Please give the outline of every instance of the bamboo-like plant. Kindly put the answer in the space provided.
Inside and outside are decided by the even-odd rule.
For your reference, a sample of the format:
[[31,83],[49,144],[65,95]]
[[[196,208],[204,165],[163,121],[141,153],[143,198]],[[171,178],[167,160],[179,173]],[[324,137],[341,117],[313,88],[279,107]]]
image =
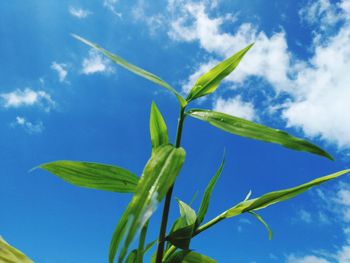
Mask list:
[[[169,232],[167,232],[168,217],[174,184],[184,162],[186,154],[181,145],[181,137],[183,130],[183,124],[186,117],[192,117],[206,122],[222,130],[236,135],[281,145],[292,150],[303,151],[318,155],[333,160],[329,154],[317,146],[305,140],[294,137],[283,131],[274,129],[240,118],[211,110],[199,109],[187,109],[188,105],[194,100],[212,93],[217,89],[221,81],[235,69],[243,57],[254,44],[249,45],[237,53],[223,61],[199,78],[185,98],[167,83],[157,76],[129,63],[120,57],[77,35],[72,35],[77,39],[97,50],[117,64],[161,86],[174,94],[179,102],[180,109],[178,121],[176,140],[174,144],[169,143],[166,123],[155,103],[151,105],[150,120],[150,132],[152,147],[152,152],[140,178],[126,169],[117,166],[87,162],[67,161],[56,161],[40,165],[39,167],[50,172],[64,180],[77,186],[123,193],[133,193],[132,198],[119,221],[111,239],[109,253],[109,262],[113,263],[119,251],[118,262],[141,263],[144,255],[157,242],[157,248],[151,260],[156,263],[199,262],[216,262],[215,260],[191,250],[190,243],[192,238],[225,219],[237,216],[243,213],[250,213],[266,227],[271,239],[273,231],[256,211],[289,199],[306,191],[312,187],[338,177],[350,171],[344,170],[315,179],[307,183],[291,188],[268,193],[252,199],[250,192],[242,202],[235,205],[209,221],[203,223],[208,209],[211,196],[216,183],[222,172],[224,165],[224,157],[217,171],[205,190],[199,209],[195,211],[191,206],[178,199],[180,215],[173,224]],[[148,223],[157,206],[165,198],[158,240],[146,244],[146,238]],[[130,247],[137,234],[139,238],[138,247],[130,251]]]

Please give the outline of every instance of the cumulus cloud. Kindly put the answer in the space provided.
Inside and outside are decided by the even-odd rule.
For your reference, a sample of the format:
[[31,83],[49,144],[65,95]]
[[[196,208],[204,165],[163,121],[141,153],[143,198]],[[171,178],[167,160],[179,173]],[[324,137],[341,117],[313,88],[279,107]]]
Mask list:
[[68,73],[67,69],[67,65],[63,63],[58,63],[54,61],[51,65],[51,69],[57,72],[59,79],[60,82],[65,82]]
[[249,102],[244,102],[240,96],[237,96],[237,97],[225,99],[224,98],[220,98],[216,99],[213,107],[215,111],[217,111],[225,113],[239,117],[249,120],[253,120],[256,119],[256,116],[253,104]]
[[[255,42],[253,48],[249,51],[235,71],[225,79],[224,83],[239,87],[252,77],[257,77],[266,81],[277,96],[284,95],[279,99],[269,102],[271,109],[277,109],[279,114],[274,114],[285,121],[287,127],[300,129],[307,137],[317,137],[334,144],[340,149],[350,148],[350,115],[345,113],[350,112],[350,104],[348,100],[350,96],[350,76],[347,72],[350,67],[350,5],[350,0],[342,0],[336,3],[325,0],[311,1],[301,9],[300,14],[303,21],[313,24],[317,22],[318,26],[312,26],[313,45],[309,50],[310,56],[305,60],[297,60],[289,50],[286,38],[286,33],[282,28],[277,32],[268,35],[250,23],[239,24],[236,31],[231,33],[222,29],[226,22],[235,18],[234,14],[228,14],[216,17],[210,13],[212,7],[205,1],[197,2],[178,0],[168,0],[168,10],[172,15],[168,33],[169,37],[175,41],[188,42],[196,42],[212,57],[198,63],[195,69],[184,83],[182,89],[187,93],[197,78],[214,66],[217,61],[230,56],[250,43]],[[218,104],[215,100],[214,107]],[[226,102],[231,98],[225,98]]]
[[38,106],[42,107],[46,110],[44,111],[49,111],[55,106],[55,102],[54,102],[49,94],[44,91],[35,91],[29,88],[26,88],[22,90],[18,89],[14,91],[6,93],[2,93],[1,92],[0,97],[2,100],[2,105],[6,108],[16,108],[24,106]]
[[[295,88],[291,92],[294,99],[283,113],[289,127],[297,127],[302,129],[304,133],[312,137],[320,136],[321,138],[334,143],[340,148],[350,148],[350,115],[346,113],[350,111],[350,106],[348,98],[350,98],[350,76],[348,73],[350,66],[350,20],[346,20],[343,25],[335,35],[329,36],[326,33],[322,34],[325,44],[317,44],[314,48],[314,53],[310,60],[305,62],[300,68],[293,82]],[[349,1],[342,1],[343,5]]]
[[86,9],[84,9],[76,7],[70,6],[68,10],[69,10],[69,13],[73,16],[78,18],[81,19],[85,18],[92,14],[92,12]]
[[32,134],[37,134],[43,132],[44,128],[43,122],[39,121],[37,123],[33,123],[29,121],[25,118],[20,116],[17,116],[15,122],[12,123],[12,126],[18,126],[23,128],[27,133]]
[[89,53],[88,57],[84,58],[82,64],[82,73],[88,75],[90,75],[96,73],[102,73],[109,74],[114,72],[114,68],[112,66],[110,61],[106,58],[101,55],[96,51],[92,49],[89,52]]
[[[239,26],[238,30],[234,33],[226,33],[221,28],[226,20],[234,20],[235,15],[230,14],[220,17],[211,17],[207,11],[208,7],[204,2],[193,2],[171,1],[171,10],[178,9],[178,15],[170,24],[170,29],[168,33],[171,39],[178,41],[191,42],[197,41],[203,49],[210,53],[223,59],[232,55],[249,44],[255,42],[254,48],[249,51],[249,56],[245,57],[234,73],[224,80],[228,81],[241,83],[251,76],[263,77],[277,88],[281,90],[289,88],[289,80],[288,76],[290,65],[290,57],[284,31],[276,33],[269,37],[250,23],[245,23]],[[203,69],[213,66],[213,59],[205,63],[201,63],[199,69],[192,74],[188,82],[191,82],[193,76],[198,76]],[[189,89],[186,84],[183,89]]]

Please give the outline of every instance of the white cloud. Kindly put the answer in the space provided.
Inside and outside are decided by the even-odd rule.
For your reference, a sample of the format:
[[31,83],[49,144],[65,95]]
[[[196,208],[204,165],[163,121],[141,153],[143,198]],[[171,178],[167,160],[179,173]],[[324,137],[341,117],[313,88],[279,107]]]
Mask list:
[[[232,34],[224,32],[220,29],[226,20],[234,20],[235,15],[229,14],[222,17],[211,18],[206,11],[208,7],[202,2],[197,3],[191,2],[171,1],[171,9],[174,11],[177,7],[179,15],[170,23],[169,37],[177,41],[192,42],[197,41],[203,49],[223,59],[232,55],[249,44],[255,42],[254,46],[238,67],[233,74],[226,78],[226,81],[236,82],[241,83],[248,78],[252,76],[263,77],[273,85],[280,90],[289,89],[290,82],[288,76],[290,65],[290,58],[284,32],[275,33],[270,37],[249,23],[241,24],[236,33]],[[202,62],[200,69],[192,74],[190,78],[199,75],[198,72],[205,68],[213,65],[213,60],[210,60],[207,67]]]
[[91,49],[87,58],[84,58],[82,64],[82,73],[88,75],[96,73],[102,73],[109,74],[114,72],[114,68],[112,66],[110,61],[106,58],[101,55],[96,51],[92,49]]
[[287,262],[288,263],[330,263],[330,261],[314,256],[311,256],[297,257],[293,255],[292,255],[288,257]]
[[11,124],[13,125],[11,126],[19,126],[24,128],[26,132],[27,132],[30,134],[37,134],[43,132],[44,128],[43,122],[39,121],[37,123],[33,123],[29,121],[25,118],[23,117],[17,116],[15,122]]
[[55,105],[55,102],[52,100],[50,95],[44,91],[35,91],[29,88],[26,88],[23,90],[18,89],[12,92],[6,93],[1,93],[0,96],[1,100],[2,98],[2,103],[5,108],[16,108],[24,106],[32,106],[37,105],[43,107],[46,111],[50,111]]
[[84,9],[76,7],[70,6],[69,8],[69,12],[71,15],[80,19],[86,18],[88,16],[92,14],[92,12],[86,9]]
[[252,120],[256,119],[256,116],[253,104],[249,102],[246,102],[242,101],[241,97],[237,95],[237,97],[226,99],[220,98],[216,99],[216,100],[213,107],[215,111],[217,111],[229,114],[235,116],[250,120]]
[[54,61],[51,65],[51,69],[57,72],[59,79],[60,82],[65,82],[68,73],[67,69],[67,65],[63,63],[58,63]]
[[[310,59],[303,61],[298,61],[288,49],[286,34],[283,29],[268,36],[266,33],[249,23],[238,25],[236,32],[232,33],[221,30],[228,16],[215,17],[210,14],[211,8],[207,2],[195,2],[179,0],[168,0],[168,9],[172,16],[168,33],[170,38],[176,41],[189,42],[198,42],[201,47],[210,54],[221,59],[228,57],[252,42],[256,43],[246,55],[235,71],[226,78],[224,82],[231,82],[231,86],[240,86],[251,77],[256,77],[266,80],[271,86],[276,95],[285,94],[284,99],[275,101],[270,107],[279,111],[278,115],[286,122],[286,126],[302,130],[308,137],[318,137],[328,142],[334,143],[339,149],[350,148],[350,113],[350,104],[348,100],[350,96],[350,77],[348,73],[350,66],[350,19],[350,0],[343,0],[338,3],[332,3],[327,0],[312,1],[300,11],[300,15],[309,23],[317,22],[320,26],[312,28],[313,44],[310,50]],[[197,67],[185,82],[182,88],[184,92],[188,92],[197,78],[212,67],[217,60],[210,58],[200,62]]]
[[119,12],[117,12],[115,6],[118,1],[119,0],[104,0],[103,2],[103,6],[110,10],[111,12],[120,18],[122,18],[122,14]]
[[296,77],[293,83],[294,87],[291,93],[294,97],[294,99],[283,113],[283,116],[287,121],[289,127],[298,127],[302,129],[304,133],[312,137],[320,137],[335,144],[340,148],[350,148],[350,115],[346,113],[350,111],[350,105],[349,101],[350,95],[350,74],[348,73],[350,66],[350,19],[342,26],[337,34],[333,36],[322,34],[325,44],[319,44],[315,46],[314,54],[310,60],[302,65],[300,69],[296,74]]

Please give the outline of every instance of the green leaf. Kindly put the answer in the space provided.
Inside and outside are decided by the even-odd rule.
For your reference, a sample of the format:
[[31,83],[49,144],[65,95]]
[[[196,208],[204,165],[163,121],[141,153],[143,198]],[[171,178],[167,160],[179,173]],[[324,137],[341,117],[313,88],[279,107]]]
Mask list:
[[299,151],[303,151],[323,156],[331,160],[334,160],[329,154],[317,146],[307,141],[294,137],[283,131],[270,128],[247,120],[222,113],[209,110],[195,109],[191,109],[187,114],[195,118],[205,121],[218,128],[230,133],[249,138],[282,145],[284,147]]
[[164,145],[157,148],[152,155],[145,167],[136,189],[133,197],[120,220],[115,230],[110,244],[109,261],[110,263],[114,262],[115,255],[124,236],[124,244],[119,256],[119,262],[122,262],[134,237],[138,231],[151,216],[154,212],[158,204],[166,194],[168,190],[173,184],[181,168],[185,158],[185,151],[181,148],[176,148],[171,145]]
[[167,127],[163,118],[159,110],[154,102],[153,102],[151,107],[150,122],[150,132],[152,144],[152,149],[155,149],[161,145],[168,144],[168,134]]
[[128,193],[134,192],[138,182],[139,178],[128,170],[115,166],[90,162],[70,161],[63,160],[43,164],[33,169],[40,168],[46,170],[67,182],[77,186],[115,192]]
[[177,247],[184,249],[188,249],[192,235],[194,230],[195,224],[197,217],[195,212],[190,206],[178,199],[177,200],[179,205],[181,217],[176,220],[169,235],[167,236],[166,240]]
[[13,263],[35,263],[30,259],[24,254],[20,251],[9,244],[0,236],[0,262]]
[[130,63],[118,56],[109,52],[101,47],[97,44],[90,42],[90,41],[79,36],[74,34],[72,34],[72,36],[80,41],[93,48],[97,50],[114,62],[119,65],[132,72],[140,76],[165,88],[175,94],[180,103],[182,107],[186,106],[187,103],[185,99],[173,88],[167,83],[157,76],[134,65]]
[[276,191],[265,194],[261,197],[248,200],[242,202],[233,207],[222,214],[224,218],[232,217],[240,214],[246,212],[262,209],[274,204],[290,199],[306,191],[315,186],[336,178],[346,173],[350,172],[350,169],[346,170],[343,170],[326,176],[320,177],[309,182],[292,188]]
[[197,216],[195,211],[188,205],[182,201],[178,199],[177,200],[179,205],[181,218],[183,218],[185,225],[191,225],[195,223]]
[[225,160],[225,154],[223,158],[223,159],[220,165],[220,166],[211,180],[206,188],[200,207],[198,213],[196,224],[196,226],[199,226],[202,222],[203,221],[208,209],[210,200],[212,193],[217,181],[221,174],[224,166]]
[[138,255],[139,254],[137,249],[135,249],[131,251],[128,255],[125,261],[125,263],[137,263],[137,259]]
[[246,53],[253,45],[252,43],[246,47],[232,56],[218,64],[208,72],[201,76],[196,82],[194,86],[191,90],[186,99],[188,102],[200,97],[201,97],[214,92],[217,88],[222,80],[232,72],[236,68],[243,57]]
[[193,251],[186,250],[182,250],[175,253],[164,262],[167,263],[217,263],[217,261],[206,256],[195,252]]
[[251,214],[252,214],[255,218],[263,224],[267,230],[269,235],[269,240],[271,240],[273,235],[272,231],[268,224],[264,221],[262,217],[256,213],[252,211],[247,212]]

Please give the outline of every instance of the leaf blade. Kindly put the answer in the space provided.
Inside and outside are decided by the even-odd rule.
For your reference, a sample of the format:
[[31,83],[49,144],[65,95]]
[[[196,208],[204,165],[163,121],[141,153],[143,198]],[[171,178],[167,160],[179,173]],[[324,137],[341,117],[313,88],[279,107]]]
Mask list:
[[151,107],[150,122],[150,133],[151,137],[152,147],[153,150],[162,145],[167,144],[168,144],[169,140],[168,137],[168,133],[166,124],[162,115],[155,103],[153,102]]
[[185,158],[185,151],[181,148],[176,148],[171,145],[164,145],[157,148],[147,163],[145,167],[133,197],[122,217],[118,223],[113,235],[110,245],[109,262],[113,262],[119,246],[124,236],[126,237],[119,257],[119,262],[122,262],[132,241],[138,230],[149,218],[155,210],[158,203],[163,199],[166,194],[167,190],[171,187],[181,168]]
[[217,261],[209,257],[198,253],[193,251],[186,250],[182,250],[175,253],[166,260],[165,263],[217,263]]
[[281,145],[287,148],[299,151],[303,151],[322,156],[327,158],[333,160],[332,156],[317,146],[307,141],[290,135],[284,131],[278,130],[259,124],[240,118],[226,114],[214,111],[209,110],[197,109],[192,109],[187,112],[188,115],[206,122],[220,129],[233,134],[249,138],[277,144]]
[[198,213],[197,219],[196,226],[199,226],[203,221],[208,209],[211,196],[217,181],[221,175],[224,166],[225,160],[225,153],[222,161],[218,169],[215,174],[210,181],[206,188],[200,207]]
[[22,252],[16,248],[12,246],[8,243],[0,236],[0,262],[7,262],[12,263],[10,262],[16,263],[14,262],[29,263],[33,263],[35,262],[30,259]]
[[131,193],[135,191],[139,178],[128,170],[116,166],[91,162],[75,161],[62,160],[58,161],[42,164],[37,167],[47,171],[57,176],[67,182],[77,186],[108,191],[126,193]]
[[269,236],[269,240],[271,240],[273,235],[272,229],[270,227],[264,220],[260,215],[252,211],[247,212],[249,213],[255,217],[256,219],[262,223],[268,232]]
[[176,96],[180,103],[180,105],[185,106],[187,103],[185,99],[173,88],[167,83],[163,80],[154,74],[140,68],[128,62],[122,58],[108,51],[96,44],[86,39],[75,34],[71,34],[73,37],[87,45],[95,49],[100,52],[111,60],[115,63],[136,74],[146,79],[163,87],[172,92]]
[[209,71],[200,77],[196,82],[194,86],[191,90],[186,99],[188,102],[200,97],[207,95],[214,92],[217,88],[222,80],[232,72],[236,68],[243,57],[253,45],[252,43],[246,47],[225,60],[221,62],[214,67]]

